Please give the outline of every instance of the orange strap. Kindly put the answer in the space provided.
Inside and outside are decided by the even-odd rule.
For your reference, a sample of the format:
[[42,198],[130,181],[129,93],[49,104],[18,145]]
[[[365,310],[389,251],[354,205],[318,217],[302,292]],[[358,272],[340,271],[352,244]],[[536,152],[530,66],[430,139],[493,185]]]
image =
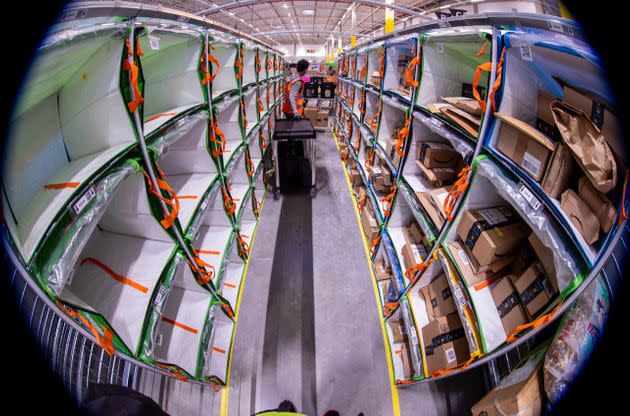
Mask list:
[[238,238],[238,249],[239,255],[247,255],[249,251],[249,245],[244,241],[244,237],[247,237],[239,233]]
[[252,197],[252,201],[253,207],[252,207],[254,215],[257,217],[259,217],[260,204],[257,199],[255,194],[253,192]]
[[371,166],[373,166],[375,157],[375,151],[372,147],[370,150],[370,157],[369,155],[367,162],[366,160],[366,165]]
[[243,75],[243,51],[240,47],[235,60],[235,65],[237,69],[236,79],[241,80]]
[[91,331],[92,335],[96,338],[97,342],[105,351],[110,356],[114,354],[113,335],[111,331],[107,328],[103,328],[103,335],[101,335],[96,327],[90,321],[80,314],[75,310],[68,308],[64,305],[57,299],[56,303],[59,308],[65,313],[69,316],[77,318]]
[[216,347],[212,347],[212,351],[213,350],[220,353],[225,354],[226,351],[222,349]]
[[198,330],[195,329],[183,324],[169,318],[163,316],[161,319],[162,321],[170,324],[176,327],[178,327],[194,334],[198,334]]
[[366,59],[362,68],[360,71],[360,76],[363,78],[361,79],[365,79],[367,75],[367,70],[368,64],[367,59]]
[[254,173],[255,167],[252,161],[250,156],[249,151],[246,151],[245,157],[246,159],[246,165],[247,173],[250,178],[253,177]]
[[[205,285],[213,279],[216,273],[214,266],[207,263],[200,259],[196,253],[193,257],[195,264],[191,263],[188,257],[186,260],[189,265],[193,271],[197,276],[197,281],[201,286]],[[211,271],[206,271],[205,268],[206,267]]]
[[[419,81],[414,79],[414,70],[416,66],[420,63],[420,55],[417,55],[410,61],[406,68],[405,72],[406,82],[408,86],[416,88],[419,86]],[[415,46],[413,46],[411,54],[415,56]]]
[[262,68],[261,67],[261,63],[259,53],[256,53],[255,58],[255,70],[257,74],[259,74]]
[[166,113],[158,114],[154,116],[149,118],[150,119],[145,120],[145,123],[152,121],[161,117],[165,117],[174,116],[178,114],[173,112],[171,113]]
[[397,137],[395,148],[396,153],[402,158],[404,157],[404,148],[405,142],[409,134],[410,117],[407,114],[405,122],[404,127],[399,130]]
[[479,291],[489,286],[503,276],[499,275],[493,277],[492,277],[478,284],[473,286],[474,291]]
[[261,149],[263,153],[264,153],[267,147],[267,143],[263,133],[262,130],[259,130],[259,140]]
[[469,184],[468,175],[471,169],[470,166],[466,166],[459,173],[457,181],[451,187],[447,196],[444,201],[442,208],[447,217],[447,221],[452,222],[453,219],[452,214],[456,200],[467,188]]
[[260,98],[257,98],[258,109],[259,113],[260,113],[264,112],[264,108],[265,108]]
[[360,129],[358,129],[357,133],[357,137],[355,142],[354,145],[355,152],[357,152],[358,154],[359,151],[361,139],[362,138]]
[[377,108],[371,120],[370,121],[370,127],[375,130],[378,128],[378,121],[380,110],[380,101],[378,101]]
[[[226,144],[226,138],[222,131],[218,126],[218,120],[215,119],[213,123],[212,119],[210,122],[211,126],[210,135],[210,141],[215,143],[218,145],[218,149],[212,150],[212,156],[217,157],[226,152],[225,148]],[[219,139],[216,138],[218,135]]]
[[371,243],[370,246],[370,252],[371,254],[375,254],[377,249],[377,247],[380,242],[380,240],[381,238],[379,234]]
[[179,201],[174,191],[167,182],[164,174],[156,163],[156,169],[161,177],[162,178],[155,178],[159,189],[166,191],[172,199],[163,197],[161,193],[154,188],[149,176],[145,170],[142,171],[147,181],[149,192],[162,201],[171,207],[170,213],[163,218],[160,222],[165,229],[170,228],[174,222],[179,212]]
[[490,41],[486,40],[479,51],[476,54],[477,57],[481,57],[485,52],[489,44],[489,42]]
[[184,382],[188,382],[188,378],[183,375],[175,366],[171,365],[163,364],[158,362],[154,363],[159,367],[167,370],[171,370],[168,372],[174,377]]
[[394,184],[392,192],[385,197],[379,200],[382,202],[388,203],[387,207],[385,208],[384,213],[385,218],[388,218],[390,213],[391,208],[393,204],[393,200],[396,193],[396,187]]
[[364,195],[362,199],[358,201],[359,210],[362,210],[365,205],[365,204],[367,201],[367,195]]
[[361,91],[359,106],[359,110],[361,115],[363,115],[365,112],[365,99],[366,101],[365,92],[363,91]]
[[215,255],[219,255],[220,253],[220,251],[212,250],[192,250],[197,254]]
[[268,87],[266,91],[266,97],[267,105],[269,108],[271,98],[270,94],[270,90]]
[[434,371],[431,373],[431,377],[437,377],[443,375],[449,374],[457,370],[462,370],[469,366],[474,360],[477,357],[470,357],[466,362],[461,365],[454,368],[449,369],[445,370],[438,370]]
[[236,206],[233,201],[232,197],[230,195],[224,187],[221,187],[224,201],[224,207],[228,216],[232,216],[236,210]]
[[84,265],[86,263],[91,263],[95,265],[111,276],[115,280],[127,285],[145,294],[148,292],[148,288],[136,282],[131,279],[116,273],[109,267],[100,261],[92,257],[86,257],[81,261],[80,265]]
[[[132,90],[133,99],[127,104],[129,113],[135,112],[138,107],[144,100],[141,94],[138,83],[139,74],[139,70],[137,65],[133,61],[125,60],[123,63],[123,69],[129,72],[130,82],[131,82],[133,91]],[[131,45],[128,38],[125,41],[129,56],[131,57]]]
[[398,302],[388,302],[390,303],[386,303],[383,307],[383,312],[384,316],[388,317],[396,310],[398,306]]
[[197,199],[198,197],[198,195],[178,195],[177,198],[178,199],[180,200],[185,199]]
[[621,211],[618,220],[618,225],[621,225],[628,217],[627,215],[625,206],[626,202],[626,196],[627,188],[630,172],[630,170],[626,170],[626,173],[623,187],[621,205]]
[[563,302],[560,302],[552,311],[546,314],[531,322],[517,326],[510,333],[507,338],[507,342],[510,343],[514,342],[518,338],[516,335],[522,331],[526,329],[531,328],[536,329],[545,324],[551,321],[555,314],[560,308]]
[[137,38],[136,45],[136,54],[141,57],[144,57],[144,53],[142,49],[141,50],[140,38]]
[[383,48],[379,48],[377,52],[377,53],[379,57],[378,63],[379,61],[379,67],[378,71],[381,78],[384,76],[384,72],[385,70],[384,66],[385,56],[385,52]]
[[413,281],[415,274],[416,271],[422,271],[426,269],[430,263],[431,262],[424,261],[424,262],[412,266],[406,269],[405,273],[404,274],[406,278],[410,281]]
[[247,128],[248,122],[245,111],[245,102],[243,98],[241,101],[241,113],[243,125],[243,129],[246,130]]
[[492,62],[487,62],[479,65],[476,69],[474,77],[472,87],[473,91],[473,95],[475,99],[479,104],[482,111],[485,111],[486,107],[486,102],[482,100],[478,91],[478,86],[481,76],[482,72],[490,72],[492,67]]
[[272,65],[271,61],[267,55],[266,60],[266,68],[268,71],[272,69]]
[[407,385],[412,384],[416,382],[415,380],[406,380],[396,379],[395,383],[398,385]]
[[62,183],[57,183],[47,184],[43,185],[43,188],[48,190],[55,189],[76,188],[80,185],[80,182],[66,182]]
[[505,52],[505,48],[504,48],[501,55],[497,68],[496,76],[494,84],[490,94],[490,99],[493,111],[496,112],[497,109],[496,104],[496,93],[501,85],[502,81],[502,71],[504,60]]

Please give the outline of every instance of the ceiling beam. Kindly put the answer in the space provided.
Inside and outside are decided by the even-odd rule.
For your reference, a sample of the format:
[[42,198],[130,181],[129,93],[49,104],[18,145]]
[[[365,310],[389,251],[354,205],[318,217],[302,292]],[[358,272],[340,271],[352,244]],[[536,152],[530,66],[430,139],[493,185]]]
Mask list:
[[[264,35],[262,36],[271,35],[298,33],[301,34],[315,33],[319,33],[332,34],[331,30],[317,29],[310,30],[308,29],[288,29],[284,30],[281,30],[265,32],[256,33],[256,35]],[[368,35],[349,32],[333,32],[336,34],[340,34],[346,36],[351,36],[364,37]]]

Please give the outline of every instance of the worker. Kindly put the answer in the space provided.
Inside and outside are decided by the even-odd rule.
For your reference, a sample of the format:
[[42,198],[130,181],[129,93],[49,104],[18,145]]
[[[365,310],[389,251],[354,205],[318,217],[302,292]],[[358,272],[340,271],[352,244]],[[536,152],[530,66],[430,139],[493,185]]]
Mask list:
[[284,95],[284,100],[282,108],[282,112],[284,113],[286,118],[301,118],[303,113],[304,105],[303,98],[304,82],[302,78],[306,73],[309,66],[309,61],[302,59],[297,63],[296,72],[291,74],[285,88]]
[[328,70],[328,73],[324,80],[324,82],[327,82],[336,83],[336,74],[334,70],[332,68]]

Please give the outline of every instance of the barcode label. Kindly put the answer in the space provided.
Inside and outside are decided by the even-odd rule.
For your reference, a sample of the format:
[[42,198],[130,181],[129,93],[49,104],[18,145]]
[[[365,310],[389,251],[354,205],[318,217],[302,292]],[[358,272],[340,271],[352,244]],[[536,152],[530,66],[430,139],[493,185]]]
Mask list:
[[73,213],[78,216],[82,211],[92,200],[95,196],[95,192],[93,188],[91,186],[86,192],[72,207]]
[[153,36],[149,36],[149,38],[150,48],[153,50],[159,50],[159,43],[160,39],[157,37]]
[[506,217],[500,210],[495,208],[487,209],[478,211],[479,215],[481,215],[488,223],[491,226],[507,221]]
[[572,36],[574,36],[573,30],[572,30],[571,26],[566,25],[558,22],[548,21],[548,25],[550,29],[550,30],[565,34]]
[[454,291],[456,300],[459,305],[464,305],[466,302],[466,300],[463,293],[462,294],[461,288],[460,286],[456,286]]
[[162,344],[163,337],[162,334],[158,334],[155,341],[156,346],[160,347]]
[[519,190],[520,193],[529,204],[535,211],[539,210],[541,206],[541,203],[532,193],[525,185],[521,184],[521,186]]
[[184,125],[188,122],[188,115],[185,116],[181,118],[177,121],[177,126],[178,128],[183,126]]
[[442,45],[441,43],[436,45],[436,48],[439,53],[443,53],[444,51],[443,43]]
[[469,265],[469,260],[464,250],[459,249],[458,251],[458,255],[462,261],[463,264],[468,265]]
[[527,45],[523,46],[521,46],[520,49],[522,59],[528,61],[533,61],[533,57],[532,53],[531,46]]
[[523,156],[522,167],[534,176],[538,176],[539,171],[541,167],[541,162],[536,158],[532,155],[526,152],[525,152]]
[[430,121],[430,122],[438,128],[442,128],[443,124],[444,123],[440,120],[435,118],[431,118]]
[[205,198],[202,203],[200,207],[201,212],[202,211],[206,209],[204,208],[206,208],[208,204],[209,198]]
[[445,353],[447,361],[449,364],[455,361],[456,359],[456,357],[455,352],[453,347],[446,349],[445,352]]

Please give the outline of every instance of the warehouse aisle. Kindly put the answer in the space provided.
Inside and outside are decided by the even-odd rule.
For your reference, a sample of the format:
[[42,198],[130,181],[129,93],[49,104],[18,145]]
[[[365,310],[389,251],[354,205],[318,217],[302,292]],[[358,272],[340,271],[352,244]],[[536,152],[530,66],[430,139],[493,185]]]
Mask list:
[[262,213],[243,292],[233,352],[229,399],[229,414],[244,415],[275,407],[285,398],[294,402],[299,410],[309,415],[322,415],[329,409],[336,409],[343,415],[356,415],[360,412],[382,415],[391,414],[392,405],[386,361],[375,297],[358,225],[354,219],[354,210],[334,141],[329,133],[319,133],[317,141],[318,196],[312,201],[306,193],[283,196],[276,202],[269,193]]

